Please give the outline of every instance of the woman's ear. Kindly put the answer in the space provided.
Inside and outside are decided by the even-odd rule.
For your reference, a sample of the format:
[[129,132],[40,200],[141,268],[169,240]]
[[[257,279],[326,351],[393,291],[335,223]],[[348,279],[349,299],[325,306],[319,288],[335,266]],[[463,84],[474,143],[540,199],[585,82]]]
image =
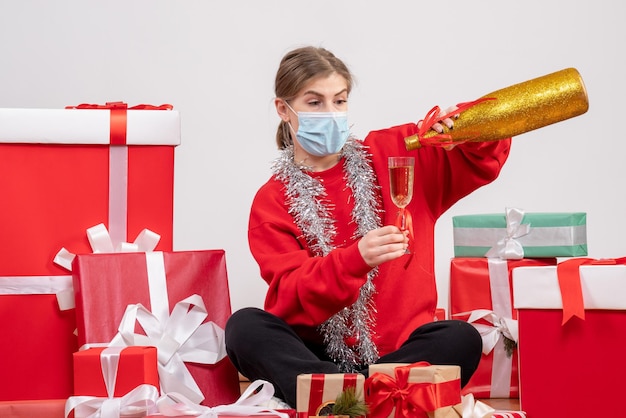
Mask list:
[[289,109],[285,103],[283,99],[277,98],[274,101],[277,112],[282,121],[287,122],[289,122],[290,118],[290,113]]

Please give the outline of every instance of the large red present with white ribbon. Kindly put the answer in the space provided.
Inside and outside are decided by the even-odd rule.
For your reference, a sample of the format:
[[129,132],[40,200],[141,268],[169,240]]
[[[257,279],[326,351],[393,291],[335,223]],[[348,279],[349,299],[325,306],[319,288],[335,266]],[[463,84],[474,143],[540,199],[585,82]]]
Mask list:
[[626,259],[591,260],[593,259],[567,259],[552,267],[526,267],[513,270],[513,285],[514,299],[519,321],[520,406],[531,418],[620,416],[619,407],[624,395],[623,378],[626,374],[626,361],[624,355],[626,340]]
[[180,142],[180,124],[179,113],[166,107],[161,110],[150,110],[149,105],[129,109],[121,103],[115,103],[106,108],[54,109],[0,109],[0,192],[4,203],[0,209],[0,250],[3,255],[0,275],[7,276],[68,274],[52,262],[57,251],[64,246],[76,253],[91,252],[84,230],[101,222],[106,225],[115,243],[127,241],[127,237],[136,237],[145,227],[161,234],[158,250],[170,251],[172,247],[174,149]]
[[196,251],[95,254],[77,255],[73,263],[73,277],[76,300],[77,332],[79,344],[107,343],[114,345],[156,346],[158,351],[160,384],[163,393],[178,392],[195,402],[210,406],[233,403],[240,395],[238,372],[226,356],[222,331],[231,312],[225,254],[223,250]]
[[365,379],[364,375],[355,373],[335,373],[333,374],[302,374],[297,376],[297,386],[296,409],[298,418],[308,418],[312,416],[331,415],[332,409],[338,395],[349,388],[354,388],[357,398],[364,401],[364,383]]
[[116,242],[126,241],[127,236],[134,237],[147,227],[161,234],[159,250],[172,250],[174,147],[180,143],[180,115],[169,106],[157,107],[144,105],[130,109],[120,102],[97,109],[0,109],[0,193],[3,203],[0,207],[0,249],[0,315],[8,319],[3,326],[6,340],[12,343],[0,346],[0,368],[4,377],[0,380],[0,400],[56,399],[70,396],[72,388],[72,353],[78,349],[75,334],[75,312],[60,310],[56,295],[71,292],[71,279],[67,287],[68,271],[53,262],[55,255],[64,246],[77,253],[91,252],[84,230],[100,223],[106,223]]
[[522,266],[543,266],[556,264],[556,258],[536,259],[504,260],[493,258],[456,257],[451,260],[450,277],[450,318],[465,320],[474,325],[481,334],[483,341],[483,354],[477,370],[462,391],[463,395],[472,393],[479,398],[511,398],[518,397],[518,367],[516,343],[518,339],[517,330],[517,314],[513,307],[511,283],[511,273],[514,268]]

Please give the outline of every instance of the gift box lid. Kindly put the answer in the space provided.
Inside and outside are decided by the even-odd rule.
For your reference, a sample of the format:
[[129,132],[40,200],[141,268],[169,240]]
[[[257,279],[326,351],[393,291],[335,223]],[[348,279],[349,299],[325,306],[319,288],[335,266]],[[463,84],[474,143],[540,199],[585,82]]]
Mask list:
[[[544,267],[518,267],[513,270],[513,288],[514,308],[519,309],[563,309],[563,306],[556,266],[546,266]],[[619,310],[626,309],[626,300],[623,296],[626,289],[626,265],[583,265],[579,268],[583,299],[585,309],[596,309]]]
[[[58,109],[0,108],[0,143],[66,144],[109,144],[111,129],[111,109]],[[175,110],[162,110],[128,109],[126,113],[126,145],[168,145],[175,146],[180,144],[180,113]]]

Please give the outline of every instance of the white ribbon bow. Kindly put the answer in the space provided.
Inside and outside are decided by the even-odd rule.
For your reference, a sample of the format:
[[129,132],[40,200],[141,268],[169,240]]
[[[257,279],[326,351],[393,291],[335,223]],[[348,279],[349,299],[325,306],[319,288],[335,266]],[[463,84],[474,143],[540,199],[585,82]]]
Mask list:
[[524,216],[524,211],[516,208],[506,208],[506,236],[497,242],[485,255],[488,258],[515,259],[520,259],[524,258],[524,250],[522,244],[516,240],[530,233],[530,224],[523,224],[521,223]]
[[[160,239],[160,235],[148,229],[142,230],[133,243],[122,242],[115,246],[105,225],[101,223],[92,227],[87,229],[86,233],[92,249],[93,253],[133,252],[146,252],[153,251],[156,247]],[[75,308],[75,300],[73,288],[70,288],[57,293],[58,302],[61,310],[67,310]],[[76,255],[62,247],[55,256],[53,262],[69,271],[72,271],[72,262]]]
[[179,393],[167,393],[158,400],[157,407],[160,413],[165,416],[191,416],[199,418],[217,418],[221,415],[238,415],[242,416],[261,415],[269,413],[275,414],[281,418],[289,418],[289,415],[260,405],[271,399],[274,393],[274,388],[272,384],[263,380],[254,380],[235,403],[228,405],[223,405],[212,407],[203,406],[193,402],[183,395]]
[[[140,232],[133,243],[121,242],[115,245],[105,225],[101,223],[92,227],[87,229],[86,232],[90,245],[94,254],[99,253],[134,252],[146,252],[153,251],[156,247],[160,239],[160,235],[146,228]],[[72,262],[76,255],[63,248],[61,248],[54,258],[54,263],[70,271],[72,270]]]
[[[491,310],[479,309],[470,312],[467,322],[472,324],[479,332],[482,338],[483,344],[483,354],[487,355],[494,349],[499,339],[503,336],[517,343],[518,339],[518,321],[511,318],[501,317]],[[475,322],[482,318],[493,325],[488,325]],[[463,316],[468,312],[456,314],[455,316]]]
[[73,409],[75,418],[119,418],[125,416],[144,416],[155,408],[158,397],[158,390],[152,385],[145,384],[137,387],[120,398],[108,398],[88,396],[74,396],[67,399],[65,407],[65,417],[68,417]]
[[[208,364],[215,364],[226,356],[224,337],[224,330],[211,321],[202,324],[208,315],[201,296],[194,294],[176,304],[170,315],[164,319],[159,319],[141,304],[128,305],[118,329],[118,333],[108,346],[156,346],[157,350],[160,385],[163,393],[181,393],[195,403],[200,403],[204,398],[203,394],[187,368],[185,362]],[[145,335],[135,333],[135,326],[136,322],[144,330]]]
[[480,401],[475,400],[473,394],[470,394],[462,396],[462,418],[485,418],[491,416],[495,409],[484,403]]
[[146,384],[140,385],[123,396],[118,398],[114,397],[119,361],[123,347],[110,347],[104,349],[100,355],[102,375],[108,397],[80,396],[74,396],[67,399],[65,407],[65,414],[67,418],[73,409],[75,418],[118,418],[125,415],[142,416],[155,409],[158,398],[158,391],[154,386]]

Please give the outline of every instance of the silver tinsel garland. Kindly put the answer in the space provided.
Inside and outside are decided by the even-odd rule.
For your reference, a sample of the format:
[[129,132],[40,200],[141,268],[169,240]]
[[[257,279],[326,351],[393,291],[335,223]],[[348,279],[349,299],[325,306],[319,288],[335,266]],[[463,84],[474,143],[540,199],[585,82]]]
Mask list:
[[[289,146],[282,151],[280,156],[275,161],[272,168],[277,179],[285,184],[286,201],[290,212],[313,253],[320,256],[325,256],[335,248],[332,243],[336,233],[335,221],[331,218],[325,188],[318,180],[305,173],[294,161],[293,147]],[[321,325],[320,330],[324,336],[327,354],[336,362],[342,372],[355,372],[360,366],[374,363],[379,357],[378,350],[372,338],[375,309],[372,298],[375,292],[373,280],[379,270],[375,268],[368,273],[366,283],[361,287],[358,299],[353,305],[344,308]],[[351,216],[356,224],[355,238],[361,237],[369,231],[381,226],[379,212],[375,174],[369,163],[369,156],[362,143],[350,137],[342,150],[345,178],[356,202]],[[357,342],[353,348],[347,345],[346,338],[352,338]]]

